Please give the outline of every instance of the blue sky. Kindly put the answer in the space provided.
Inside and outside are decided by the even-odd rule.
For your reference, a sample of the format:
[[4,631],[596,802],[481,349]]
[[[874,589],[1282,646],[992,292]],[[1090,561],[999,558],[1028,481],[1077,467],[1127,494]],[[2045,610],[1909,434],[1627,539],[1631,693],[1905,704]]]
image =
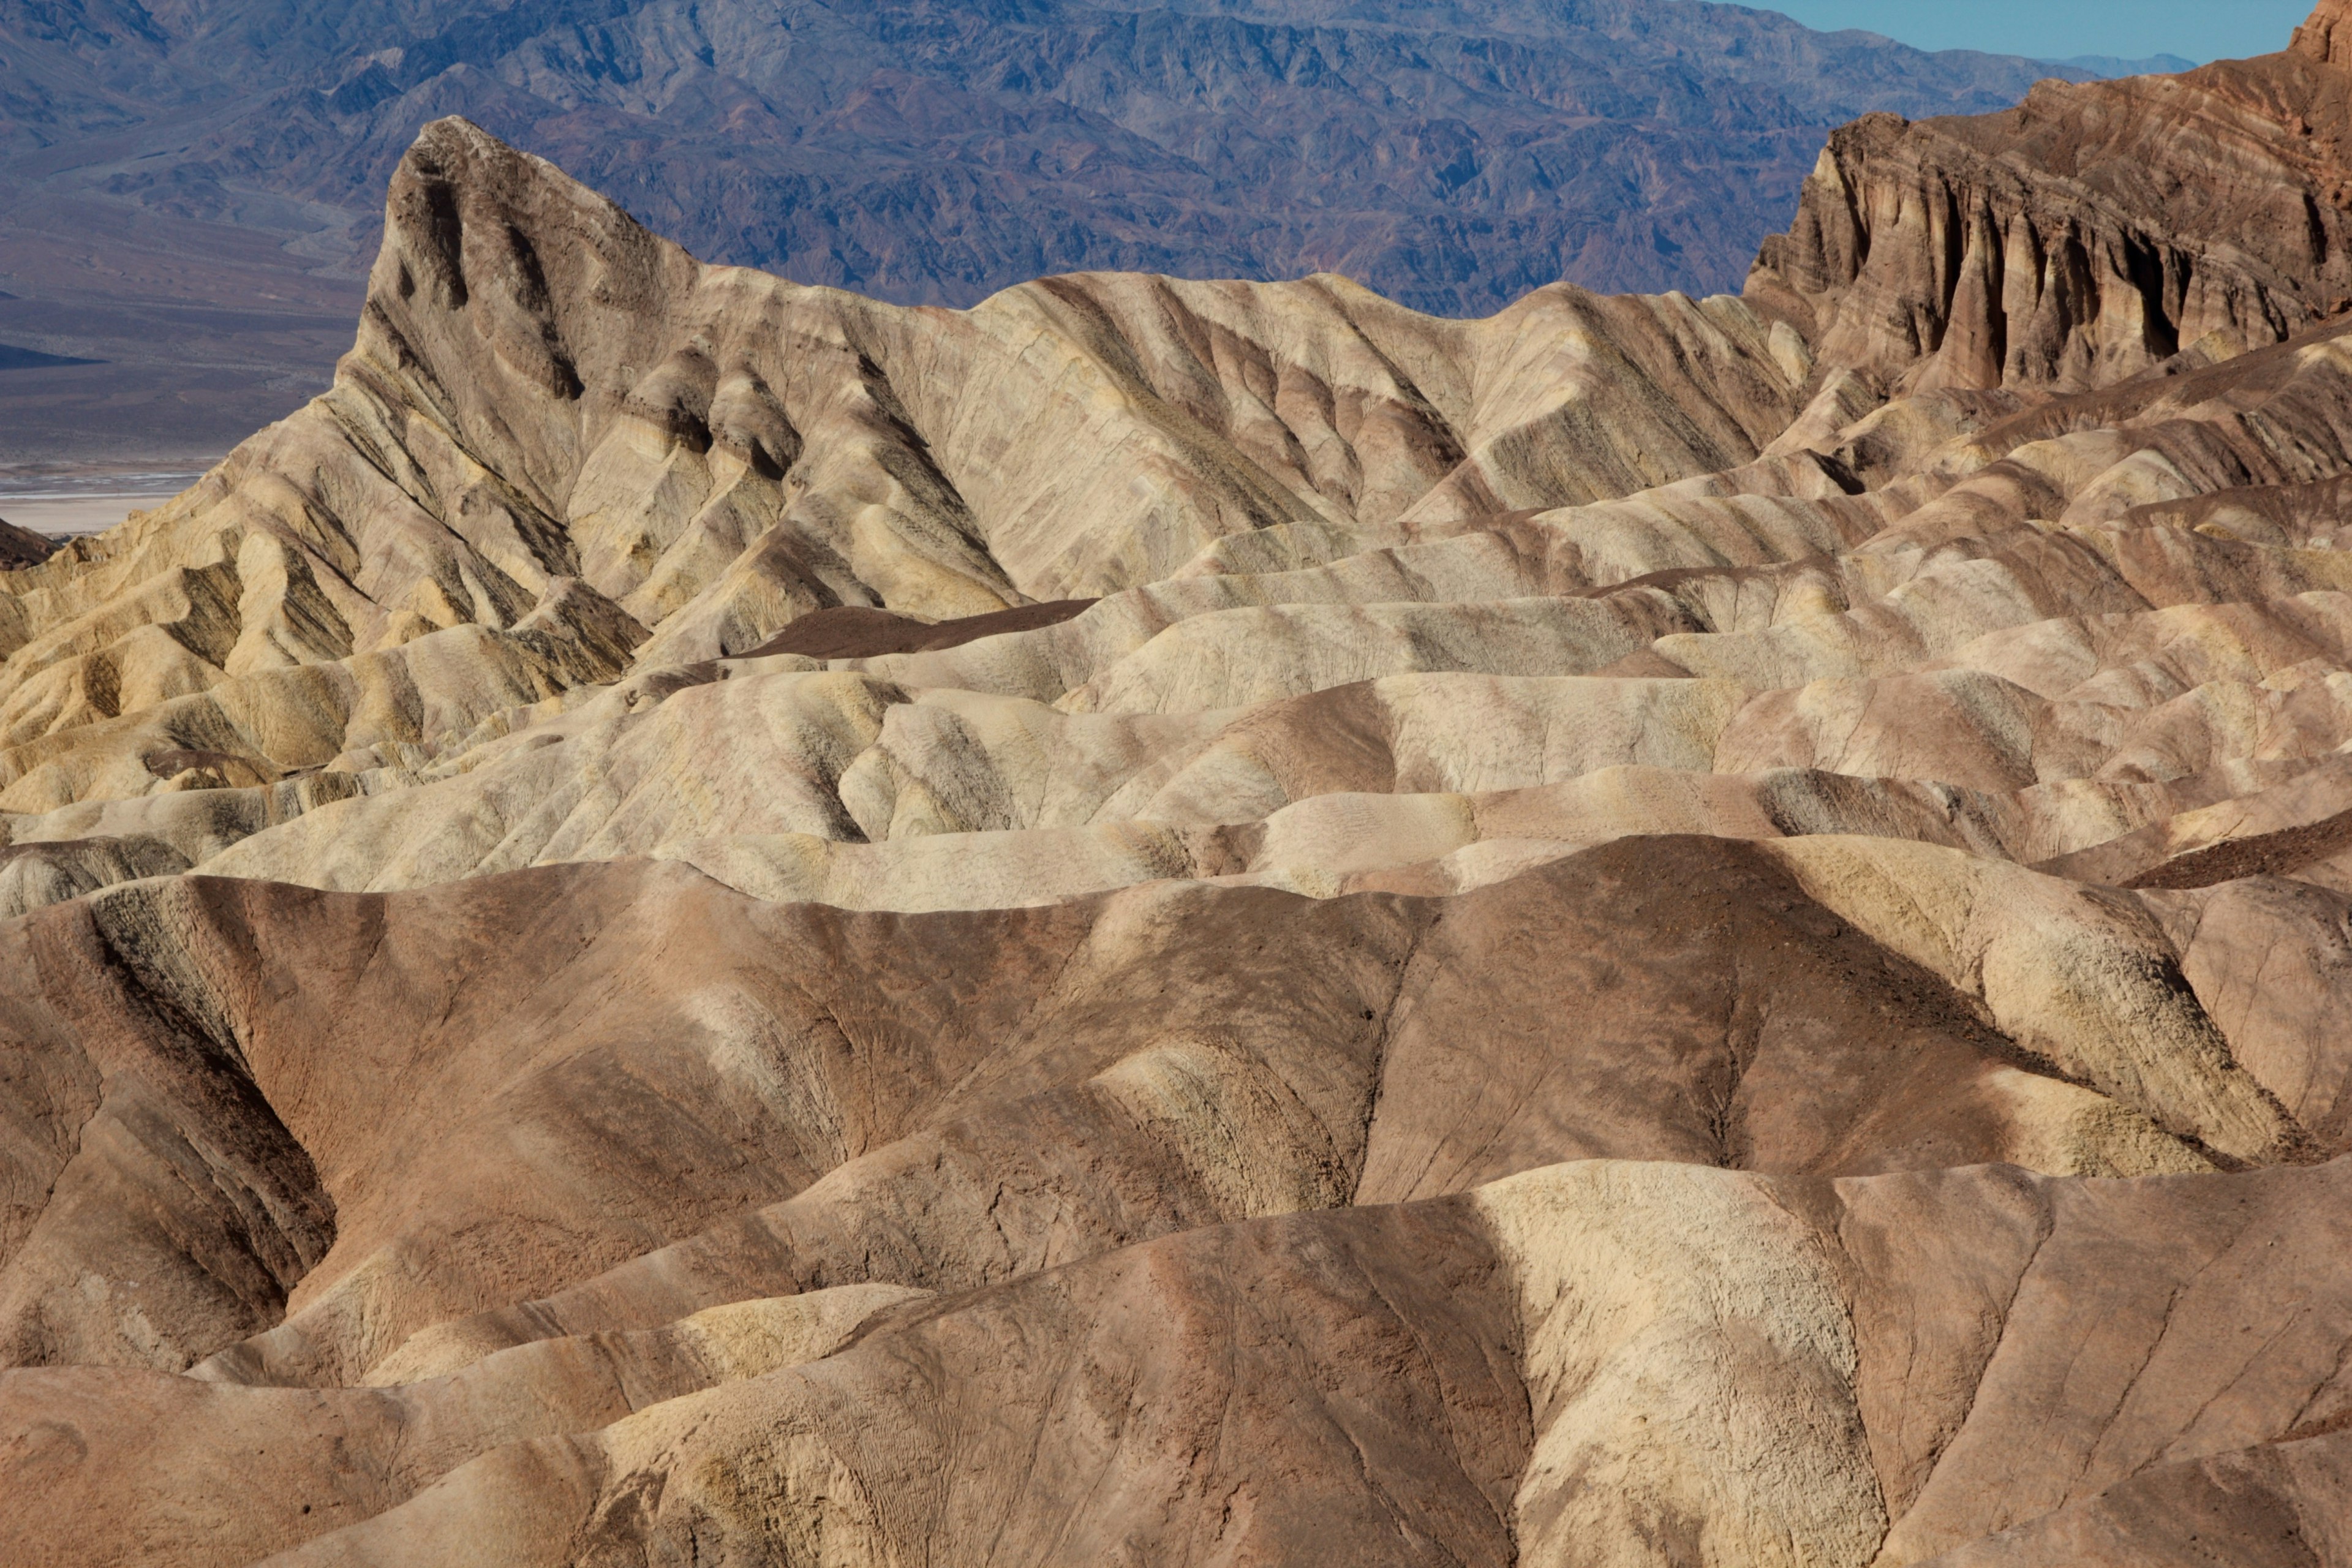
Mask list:
[[1746,0],[1785,13],[1815,28],[1862,27],[1927,48],[1966,47],[2051,59],[2095,54],[2137,59],[2168,52],[2199,61],[2273,52],[2284,47],[2294,26],[2310,14],[2315,0]]

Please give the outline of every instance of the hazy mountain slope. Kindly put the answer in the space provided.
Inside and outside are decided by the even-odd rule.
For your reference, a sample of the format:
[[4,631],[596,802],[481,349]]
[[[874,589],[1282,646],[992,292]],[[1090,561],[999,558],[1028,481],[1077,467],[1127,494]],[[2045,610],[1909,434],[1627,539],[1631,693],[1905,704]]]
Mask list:
[[[368,4],[287,14],[254,3],[178,10],[76,5],[23,13],[10,30],[20,88],[4,132],[32,167],[79,166],[78,181],[191,216],[234,208],[243,189],[366,205],[424,120],[457,111],[565,165],[700,255],[903,300],[961,303],[1043,273],[1110,268],[1265,279],[1338,269],[1419,309],[1483,314],[1562,276],[1601,289],[1726,286],[1780,214],[1820,132],[1870,109],[1926,112],[1990,109],[2015,97],[2043,68],[1988,56],[1927,56],[1860,35],[1817,36],[1770,14],[1688,4],[1494,5],[1440,14],[1391,6],[1138,7],[970,3],[837,9],[803,0],[734,0],[719,7],[569,0],[561,5],[493,8]],[[86,140],[131,133],[101,153]]]
[[102,457],[113,447],[212,456],[323,384],[377,235],[378,196],[407,144],[430,119],[459,113],[562,164],[697,254],[896,300],[962,305],[1045,274],[1107,268],[1268,279],[1339,271],[1416,309],[1485,315],[1560,278],[1609,289],[1729,288],[1787,208],[1826,131],[1862,111],[1974,112],[2011,101],[2039,75],[2085,72],[1977,55],[1926,55],[1858,34],[1814,35],[1775,15],[1669,0],[1572,5],[1180,7],[970,0],[834,7],[813,0],[562,0],[557,4],[66,4],[0,7],[0,344],[107,362],[34,377],[0,370],[0,460]]

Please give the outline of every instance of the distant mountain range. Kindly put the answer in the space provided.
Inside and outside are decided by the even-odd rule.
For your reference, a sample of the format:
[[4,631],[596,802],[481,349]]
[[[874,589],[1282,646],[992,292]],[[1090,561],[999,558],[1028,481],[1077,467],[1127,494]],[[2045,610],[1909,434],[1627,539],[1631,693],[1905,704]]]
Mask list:
[[[122,369],[88,373],[117,425],[136,407],[153,430],[201,426],[209,407],[288,405],[330,360],[376,237],[383,184],[421,123],[454,112],[562,163],[699,255],[906,301],[962,306],[1028,277],[1102,268],[1266,279],[1339,270],[1419,310],[1481,315],[1561,277],[1609,291],[1736,288],[1763,235],[1783,225],[1829,129],[1874,109],[1916,117],[2005,107],[2042,76],[2085,79],[2126,67],[1914,50],[1866,33],[1816,34],[1775,13],[1677,0],[1200,0],[1171,6],[1078,0],[931,0],[838,6],[814,0],[347,0],[329,6],[280,0],[4,0],[0,11],[0,338],[53,353],[152,365],[181,391],[142,402]],[[0,387],[0,423],[56,416]]]
[[2161,54],[2148,58],[2134,60],[2109,56],[2089,55],[2074,57],[2055,63],[2075,69],[2090,72],[2101,78],[2115,78],[2155,74],[2177,74],[2192,68],[2198,63],[2175,55]]

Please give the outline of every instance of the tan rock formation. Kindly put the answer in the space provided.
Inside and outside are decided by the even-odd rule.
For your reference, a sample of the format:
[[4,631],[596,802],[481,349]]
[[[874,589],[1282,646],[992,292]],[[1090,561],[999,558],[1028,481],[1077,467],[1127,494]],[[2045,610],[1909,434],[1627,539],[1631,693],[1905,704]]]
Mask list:
[[1606,299],[1553,288],[1484,322],[1423,319],[1331,277],[1277,286],[1094,275],[1024,285],[967,312],[908,310],[693,261],[544,164],[445,121],[402,163],[360,340],[332,390],[170,504],[0,578],[0,1549],[9,1564],[1265,1563],[1851,1565],[2352,1563],[2352,13],[2325,5],[2284,54],[2159,80],[2043,89],[2009,115],[1843,132],[1743,300]]
[[2332,67],[2352,68],[2352,10],[2340,0],[2322,0],[2310,18],[2295,30],[2291,46],[2292,51]]

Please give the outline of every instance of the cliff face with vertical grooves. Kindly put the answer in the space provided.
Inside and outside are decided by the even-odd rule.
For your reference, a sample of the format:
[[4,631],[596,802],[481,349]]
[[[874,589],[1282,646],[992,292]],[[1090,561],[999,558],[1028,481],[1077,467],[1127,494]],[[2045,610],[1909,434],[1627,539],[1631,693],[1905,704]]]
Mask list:
[[2347,24],[2326,7],[2286,53],[2170,76],[2080,85],[2044,82],[2005,115],[1910,123],[1874,115],[1834,133],[1805,190],[1795,226],[1765,244],[1747,290],[1817,335],[1823,356],[1915,388],[2089,387],[2151,368],[2209,336],[2234,350],[2278,342],[2352,304],[2352,93],[2335,58]]
[[0,1560],[58,1568],[498,1564],[1594,1564],[1611,1568],[2346,1568],[2352,1553],[2352,321],[2334,310],[2336,138],[2351,75],[2329,6],[2288,54],[2166,82],[2057,91],[1985,121],[1866,122],[1843,136],[1744,299],[1541,291],[1482,322],[1425,318],[1339,279],[1208,285],[1118,274],[1043,279],[963,312],[900,308],[697,261],[558,172],[461,120],[429,126],[395,172],[364,318],[333,390],[164,507],[0,581]]

